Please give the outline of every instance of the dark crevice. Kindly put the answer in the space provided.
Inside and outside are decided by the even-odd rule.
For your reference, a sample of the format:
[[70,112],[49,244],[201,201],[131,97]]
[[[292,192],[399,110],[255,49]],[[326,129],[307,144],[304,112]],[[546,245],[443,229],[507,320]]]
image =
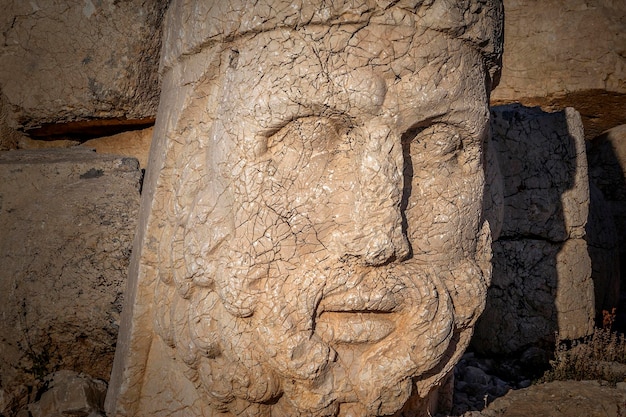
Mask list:
[[51,141],[49,140],[70,139],[80,141],[84,141],[95,138],[109,136],[128,131],[139,130],[153,126],[155,122],[155,117],[147,117],[139,119],[122,119],[118,118],[108,119],[98,119],[68,122],[66,123],[55,123],[43,124],[36,128],[29,129],[24,132],[33,139]]

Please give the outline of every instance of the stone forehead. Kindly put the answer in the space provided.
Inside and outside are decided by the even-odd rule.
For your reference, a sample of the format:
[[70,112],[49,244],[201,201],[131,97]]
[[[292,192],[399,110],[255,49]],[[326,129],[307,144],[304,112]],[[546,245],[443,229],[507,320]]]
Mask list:
[[499,70],[502,47],[502,0],[401,0],[397,1],[381,0],[261,0],[253,2],[248,0],[209,0],[201,2],[190,0],[173,0],[168,12],[162,57],[162,67],[167,68],[183,57],[197,52],[208,46],[232,41],[245,35],[285,28],[295,28],[312,25],[372,24],[404,26],[433,30],[465,41],[483,56],[491,74]]

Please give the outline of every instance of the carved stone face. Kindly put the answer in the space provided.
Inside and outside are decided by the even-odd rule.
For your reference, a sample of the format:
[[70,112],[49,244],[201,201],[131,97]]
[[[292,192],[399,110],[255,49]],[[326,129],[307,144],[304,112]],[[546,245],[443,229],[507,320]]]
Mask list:
[[240,38],[219,52],[219,77],[207,80],[197,100],[210,116],[187,131],[187,153],[170,211],[174,240],[162,243],[163,268],[157,294],[159,334],[188,366],[190,379],[214,407],[239,415],[390,415],[402,409],[410,398],[422,398],[450,371],[466,347],[477,315],[482,311],[489,278],[489,233],[481,218],[484,181],[483,149],[488,123],[486,72],[481,56],[461,40],[411,26],[372,24],[343,25],[272,30]]

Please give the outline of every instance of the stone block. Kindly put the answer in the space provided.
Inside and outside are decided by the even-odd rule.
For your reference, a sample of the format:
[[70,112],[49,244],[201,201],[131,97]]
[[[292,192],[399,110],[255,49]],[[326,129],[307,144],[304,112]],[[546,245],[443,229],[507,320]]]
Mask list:
[[88,140],[80,145],[89,148],[93,148],[99,153],[103,153],[121,155],[137,158],[142,169],[146,169],[149,151],[152,139],[153,128],[146,129],[123,132],[115,135]]
[[104,416],[103,408],[107,385],[104,381],[91,378],[87,375],[71,371],[59,371],[45,377],[46,387],[39,400],[28,405],[25,409],[21,410],[17,417],[21,417],[20,414],[26,417],[46,417],[79,416],[99,417]]
[[[492,109],[492,147],[495,151],[501,177],[499,181],[491,176],[489,188],[494,195],[493,188],[502,189],[502,219],[499,238],[494,243],[492,285],[489,289],[485,311],[478,322],[472,343],[475,349],[485,353],[509,354],[518,352],[530,346],[541,346],[551,350],[556,339],[573,339],[591,334],[594,322],[594,289],[590,251],[585,238],[590,200],[583,127],[578,113],[572,109],[548,114],[538,108],[529,108],[519,105],[498,106]],[[598,269],[593,279],[603,285],[613,279]],[[595,243],[591,250],[597,260],[605,253],[598,254]],[[494,219],[493,210],[493,206],[487,214]]]
[[591,333],[593,329],[593,285],[591,279],[591,266],[586,243],[583,239],[572,239],[562,243],[553,243],[540,240],[522,239],[515,241],[498,241],[493,244],[494,250],[493,281],[488,293],[486,308],[477,325],[472,343],[473,347],[482,353],[493,353],[508,354],[518,352],[531,345],[549,348],[556,342],[555,336],[561,339],[574,339]]
[[0,265],[0,360],[0,413],[9,413],[28,402],[27,392],[36,392],[44,376],[58,369],[78,370],[101,379],[108,379],[113,359],[129,259],[137,215],[141,174],[136,159],[102,155],[86,149],[75,148],[0,152]]
[[503,178],[504,209],[501,236],[507,238],[525,236],[536,239],[545,239],[556,242],[583,237],[588,214],[589,190],[583,129],[580,117],[574,109],[567,109],[563,112],[547,113],[538,108],[529,108],[519,105],[492,107],[492,144],[495,149]]
[[626,20],[626,2],[597,0],[550,0],[538,2],[526,2],[518,0],[505,0],[505,41],[502,76],[499,85],[492,94],[492,104],[520,102],[528,106],[539,106],[551,111],[574,107],[581,113],[587,138],[593,138],[609,128],[626,123],[626,114],[623,110],[626,103]]
[[[46,136],[60,133],[46,130],[48,124],[69,123],[66,133],[72,131],[71,123],[96,119],[106,119],[112,124],[123,124],[124,120],[154,118],[159,94],[158,69],[162,18],[167,1],[158,0],[104,1],[63,0],[33,1],[10,0],[4,2],[0,25],[0,87],[7,98],[11,111],[11,127],[29,131],[34,134]],[[86,127],[77,123],[73,128],[80,130]]]

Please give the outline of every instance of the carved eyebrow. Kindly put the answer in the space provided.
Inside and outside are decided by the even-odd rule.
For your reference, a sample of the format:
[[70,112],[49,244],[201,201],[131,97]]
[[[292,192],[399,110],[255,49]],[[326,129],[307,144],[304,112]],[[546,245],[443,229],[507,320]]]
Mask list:
[[314,117],[332,119],[343,120],[349,125],[353,124],[353,118],[343,110],[334,107],[327,104],[311,103],[298,103],[298,109],[286,114],[278,112],[273,112],[269,111],[269,114],[264,112],[255,111],[255,116],[261,129],[257,134],[266,138],[275,134],[290,123],[296,120],[309,117]]

